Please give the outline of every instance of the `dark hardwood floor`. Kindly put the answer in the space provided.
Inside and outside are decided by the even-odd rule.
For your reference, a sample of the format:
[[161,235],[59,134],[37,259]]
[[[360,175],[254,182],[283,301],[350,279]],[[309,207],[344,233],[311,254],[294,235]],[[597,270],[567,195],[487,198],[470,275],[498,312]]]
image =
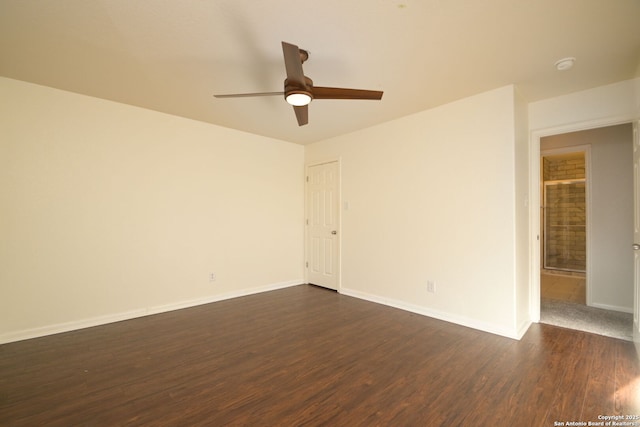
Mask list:
[[640,415],[640,370],[633,343],[535,323],[520,342],[337,294],[324,289],[304,285],[178,311],[0,346],[0,426],[149,426],[225,426],[234,425],[267,426],[554,426],[554,422],[597,421],[599,415]]

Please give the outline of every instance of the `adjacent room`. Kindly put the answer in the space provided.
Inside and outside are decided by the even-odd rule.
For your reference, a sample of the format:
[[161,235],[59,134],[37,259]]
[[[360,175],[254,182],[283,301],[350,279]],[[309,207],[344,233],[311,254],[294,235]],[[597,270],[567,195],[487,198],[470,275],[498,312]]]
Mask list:
[[[110,0],[0,0],[0,425],[553,425],[557,422],[598,422],[601,416],[640,415],[640,366],[635,346],[639,340],[640,232],[640,146],[637,129],[640,116],[640,4],[635,0],[445,1],[381,0],[376,2],[211,0],[170,2]],[[547,320],[545,301],[569,301],[579,306],[623,314],[626,329],[622,336]],[[579,279],[566,286],[558,278]]]
[[633,127],[631,123],[617,125],[545,137],[541,141],[542,168],[541,229],[541,250],[542,254],[541,275],[541,320],[546,323],[592,332],[623,339],[632,340],[634,288],[633,284],[634,266],[632,247],[634,237],[628,232],[634,228],[633,199]]

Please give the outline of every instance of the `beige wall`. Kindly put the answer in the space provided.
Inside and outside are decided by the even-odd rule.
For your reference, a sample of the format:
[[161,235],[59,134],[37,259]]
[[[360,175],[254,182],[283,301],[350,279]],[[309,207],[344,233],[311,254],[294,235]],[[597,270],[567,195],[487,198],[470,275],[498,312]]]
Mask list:
[[530,157],[528,111],[528,104],[516,91],[514,100],[515,148],[514,168],[515,178],[515,235],[516,243],[514,256],[516,269],[515,282],[515,304],[516,328],[518,335],[522,335],[531,323],[530,306],[531,299],[530,276],[531,272],[530,231],[530,216],[529,199]]
[[[341,292],[512,337],[520,336],[536,313],[536,270],[535,231],[538,209],[525,203],[538,198],[538,189],[530,184],[529,173],[535,178],[540,131],[640,115],[640,79],[528,104],[509,86],[343,136],[304,147],[124,105],[0,78],[0,287],[0,342],[112,321],[298,283],[303,279],[304,165],[337,158],[342,159],[342,201],[350,204],[343,212]],[[426,280],[436,281],[436,294],[426,293]],[[218,274],[215,283],[208,280],[210,271]],[[530,147],[528,129],[534,130]]]
[[552,130],[556,134],[576,130],[609,125],[616,122],[637,120],[640,115],[640,77],[607,85],[563,96],[533,102],[529,104],[529,125],[534,134],[543,133],[549,135],[548,131]]
[[[525,326],[529,314],[516,316],[516,307],[528,309],[528,257],[526,253],[528,225],[526,205],[527,165],[526,115],[516,97],[513,87],[509,86],[353,133],[306,146],[306,164],[334,158],[341,158],[342,196],[342,273],[341,292],[403,308],[515,338]],[[436,293],[427,293],[427,280],[436,281]],[[526,281],[517,287],[520,294],[516,300],[516,277]],[[525,248],[525,255],[516,254],[516,244]],[[516,163],[525,169],[516,173]],[[524,235],[516,242],[516,232]],[[345,201],[350,208],[344,211]]]
[[[303,274],[303,147],[120,104],[0,78],[2,116],[8,119],[2,131],[2,235],[0,258],[6,265],[0,274],[2,323],[0,336],[4,341],[117,320],[301,282]],[[382,298],[429,315],[509,336],[516,336],[529,317],[521,312],[516,326],[515,282],[526,273],[526,252],[516,257],[516,193],[520,204],[526,185],[516,177],[516,164],[523,163],[526,177],[526,149],[515,150],[518,128],[526,127],[523,103],[509,86],[360,132],[307,147],[307,164],[321,158],[343,156],[343,200],[349,200],[351,209],[343,215],[343,291],[367,298]],[[436,281],[437,293],[426,294],[426,280]],[[218,274],[215,283],[208,280],[210,271]],[[527,300],[525,291],[518,291],[521,302]],[[519,136],[519,145],[526,147],[526,139]],[[520,230],[528,220],[519,218]]]
[[[64,330],[303,282],[303,147],[134,107],[11,80],[0,77],[0,293],[0,342]],[[208,281],[211,271],[218,275],[215,282]]]

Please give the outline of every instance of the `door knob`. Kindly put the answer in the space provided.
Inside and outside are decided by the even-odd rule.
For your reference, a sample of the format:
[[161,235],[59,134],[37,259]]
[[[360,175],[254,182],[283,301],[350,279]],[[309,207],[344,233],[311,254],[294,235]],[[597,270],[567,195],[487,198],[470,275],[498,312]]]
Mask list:
[[633,250],[640,250],[640,244],[636,243],[635,242],[632,246]]
[[[335,235],[338,233],[336,232],[338,231],[335,230],[331,231],[332,236],[333,235]],[[638,248],[640,249],[640,244]]]

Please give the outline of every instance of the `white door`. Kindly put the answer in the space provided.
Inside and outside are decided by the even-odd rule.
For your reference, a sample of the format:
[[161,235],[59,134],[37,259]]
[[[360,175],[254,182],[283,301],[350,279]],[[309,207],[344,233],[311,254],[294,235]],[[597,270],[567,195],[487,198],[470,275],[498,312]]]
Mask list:
[[307,258],[306,264],[307,268],[307,281],[313,284],[336,290],[338,286],[339,262],[338,228],[339,222],[339,173],[338,162],[332,162],[308,167],[307,172]]
[[633,165],[634,173],[633,177],[634,181],[633,187],[634,195],[634,243],[633,247],[634,251],[634,332],[634,341],[640,344],[640,251],[640,121],[634,123],[633,130]]

